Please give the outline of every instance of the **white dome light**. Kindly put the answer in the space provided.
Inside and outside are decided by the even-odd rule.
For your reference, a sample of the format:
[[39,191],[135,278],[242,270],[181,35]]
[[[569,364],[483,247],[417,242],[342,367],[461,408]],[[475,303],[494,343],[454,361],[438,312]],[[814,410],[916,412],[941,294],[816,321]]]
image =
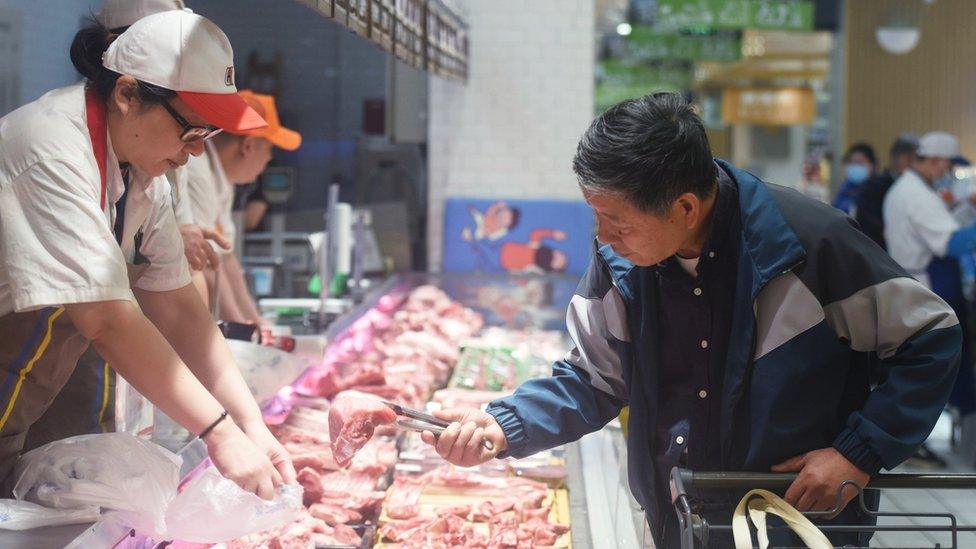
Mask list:
[[876,39],[881,48],[888,53],[896,55],[904,54],[913,50],[918,44],[920,37],[920,30],[915,27],[878,27],[876,30]]

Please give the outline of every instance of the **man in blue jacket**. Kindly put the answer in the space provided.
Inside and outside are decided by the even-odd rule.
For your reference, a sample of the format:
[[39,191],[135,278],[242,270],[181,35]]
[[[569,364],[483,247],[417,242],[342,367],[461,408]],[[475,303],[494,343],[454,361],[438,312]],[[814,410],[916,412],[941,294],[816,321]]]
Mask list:
[[[944,302],[899,267],[843,213],[712,158],[702,121],[678,94],[660,93],[618,104],[596,119],[581,138],[573,165],[584,197],[596,212],[599,228],[591,262],[569,306],[566,324],[576,347],[554,365],[552,377],[525,382],[513,395],[492,402],[486,411],[449,409],[440,415],[454,423],[438,438],[423,434],[445,460],[469,466],[500,455],[521,457],[577,439],[606,425],[626,404],[630,406],[628,449],[630,487],[646,513],[659,548],[677,546],[677,524],[668,493],[667,476],[674,465],[699,470],[798,472],[798,477],[784,497],[801,511],[832,510],[837,489],[845,479],[864,484],[883,468],[891,469],[910,456],[927,437],[945,405],[959,365],[961,334],[956,316]],[[726,522],[734,493],[698,501],[705,517]],[[852,504],[836,520],[850,523],[867,521]],[[834,536],[834,543],[866,543],[866,538]],[[483,438],[494,442],[494,453],[481,448]]]

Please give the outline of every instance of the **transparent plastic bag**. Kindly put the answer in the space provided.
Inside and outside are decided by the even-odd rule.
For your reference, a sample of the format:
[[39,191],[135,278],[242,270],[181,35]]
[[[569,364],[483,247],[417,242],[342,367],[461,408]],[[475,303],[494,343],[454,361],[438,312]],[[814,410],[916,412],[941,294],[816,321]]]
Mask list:
[[69,510],[53,509],[30,502],[3,498],[0,502],[0,530],[26,530],[36,528],[72,524],[78,524],[95,522],[101,517],[98,507],[90,507]]
[[303,489],[298,485],[287,485],[279,487],[273,500],[268,501],[242,489],[233,482],[221,476],[215,468],[208,467],[172,501],[166,514],[167,530],[165,538],[200,543],[216,543],[234,539],[282,525],[296,519],[302,507]]
[[14,495],[17,499],[38,504],[56,512],[73,511],[90,513],[99,509],[104,512],[103,520],[124,525],[155,539],[211,543],[229,540],[282,525],[295,519],[301,509],[303,490],[297,485],[280,487],[274,500],[266,501],[224,478],[212,466],[205,469],[177,496],[182,458],[157,445],[123,432],[80,436],[54,442],[31,451],[21,457],[15,469]]
[[20,458],[15,469],[16,482],[13,491],[15,498],[57,509],[76,509],[96,507],[111,512],[107,517],[143,532],[159,534],[165,531],[165,512],[171,500],[176,496],[182,459],[157,445],[125,433],[108,433],[78,436],[54,442],[31,451]]

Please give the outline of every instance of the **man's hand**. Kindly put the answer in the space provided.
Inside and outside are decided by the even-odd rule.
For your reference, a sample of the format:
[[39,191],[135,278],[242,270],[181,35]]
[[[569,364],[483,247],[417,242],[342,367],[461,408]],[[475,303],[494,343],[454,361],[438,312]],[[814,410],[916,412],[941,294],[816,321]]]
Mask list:
[[[435,412],[433,416],[452,422],[441,435],[435,436],[430,432],[423,432],[422,437],[423,441],[433,446],[441,457],[457,466],[470,467],[488,461],[507,448],[507,440],[501,428],[491,415],[476,409],[451,409]],[[493,449],[489,451],[482,444],[485,439],[493,443]]]
[[[785,500],[801,512],[815,511],[820,512],[833,510],[837,504],[837,492],[842,483],[848,480],[854,481],[862,487],[866,486],[870,479],[869,475],[855,466],[834,448],[824,448],[793,457],[773,467],[772,472],[799,472],[798,476],[786,492]],[[848,485],[844,491],[841,508],[845,507],[857,494],[857,490]]]
[[205,229],[197,225],[187,224],[179,227],[183,241],[185,254],[191,269],[199,271],[207,267],[215,270],[219,264],[219,257],[207,240],[212,240],[225,250],[229,250],[231,246],[230,242],[216,232]]

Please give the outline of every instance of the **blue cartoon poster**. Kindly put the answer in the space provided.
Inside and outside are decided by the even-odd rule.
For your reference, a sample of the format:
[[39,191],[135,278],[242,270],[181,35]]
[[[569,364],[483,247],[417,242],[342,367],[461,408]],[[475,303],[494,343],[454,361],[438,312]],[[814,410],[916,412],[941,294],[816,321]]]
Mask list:
[[446,272],[472,272],[526,274],[564,273],[580,275],[585,271],[589,260],[594,233],[593,211],[583,201],[497,200],[450,198],[445,205],[444,260],[442,269]]

